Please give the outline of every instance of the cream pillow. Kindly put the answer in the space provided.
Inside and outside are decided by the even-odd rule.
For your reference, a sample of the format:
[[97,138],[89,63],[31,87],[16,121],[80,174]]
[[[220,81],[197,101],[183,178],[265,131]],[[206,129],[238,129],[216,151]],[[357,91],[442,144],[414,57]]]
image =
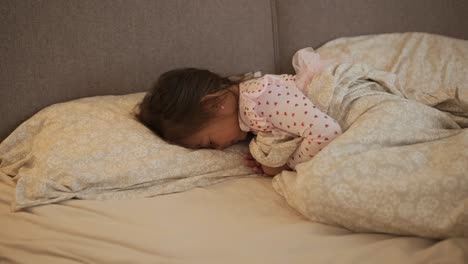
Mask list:
[[251,170],[243,165],[242,154],[248,151],[246,145],[237,145],[223,151],[211,150],[191,150],[169,144],[160,139],[134,118],[134,109],[143,97],[144,93],[119,96],[106,96],[86,98],[50,106],[39,112],[16,129],[0,146],[0,171],[14,178],[17,183],[15,201],[12,206],[14,210],[37,205],[52,203],[74,198],[87,199],[122,199],[144,197],[182,191],[192,188],[217,183],[232,177],[251,175]]

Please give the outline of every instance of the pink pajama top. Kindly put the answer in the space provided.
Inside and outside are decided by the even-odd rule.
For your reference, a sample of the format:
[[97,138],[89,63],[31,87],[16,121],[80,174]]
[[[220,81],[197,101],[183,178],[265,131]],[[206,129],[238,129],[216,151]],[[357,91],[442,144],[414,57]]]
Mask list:
[[[241,130],[254,133],[271,134],[272,137],[288,135],[292,138],[302,138],[302,141],[298,141],[298,146],[288,159],[283,161],[282,165],[287,164],[294,169],[297,164],[311,159],[331,141],[341,133],[341,129],[338,123],[332,118],[318,109],[304,94],[301,89],[297,86],[296,76],[283,74],[284,75],[266,75],[259,78],[246,81],[239,85],[239,123]],[[309,72],[307,76],[303,75],[296,75],[303,79],[306,78],[310,79],[315,72]],[[261,164],[263,161],[257,159]],[[263,165],[271,166],[268,163]]]

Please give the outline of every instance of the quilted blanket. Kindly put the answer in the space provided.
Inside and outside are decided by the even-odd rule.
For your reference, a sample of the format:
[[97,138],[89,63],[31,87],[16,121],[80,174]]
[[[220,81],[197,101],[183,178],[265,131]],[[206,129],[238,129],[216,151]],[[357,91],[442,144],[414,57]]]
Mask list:
[[[274,188],[285,197],[289,204],[311,220],[333,225],[338,225],[358,232],[377,232],[438,238],[458,236],[468,236],[468,130],[466,126],[468,122],[468,86],[441,86],[428,92],[422,89],[410,89],[401,85],[396,74],[376,69],[365,64],[347,63],[335,63],[327,68],[310,82],[305,91],[315,104],[338,121],[345,132],[332,142],[313,159],[296,167],[297,172],[284,172],[273,179]],[[444,72],[446,78],[457,75],[466,74],[462,68]],[[420,94],[432,100],[422,100]]]

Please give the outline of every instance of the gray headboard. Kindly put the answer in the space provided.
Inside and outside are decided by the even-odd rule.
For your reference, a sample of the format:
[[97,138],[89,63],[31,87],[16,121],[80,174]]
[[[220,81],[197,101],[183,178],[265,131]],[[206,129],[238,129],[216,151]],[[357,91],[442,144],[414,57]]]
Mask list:
[[133,1],[103,0],[3,0],[0,5],[0,140],[4,139],[20,123],[45,106],[55,103],[88,96],[114,94],[123,94],[147,90],[162,72],[177,67],[201,67],[226,75],[256,70],[268,73],[291,72],[290,59],[295,50],[307,46],[315,47],[336,37],[385,32],[422,31],[438,33],[468,39],[468,2],[460,0],[396,0],[392,1],[382,0],[298,0],[294,1],[282,0],[137,0]]
[[298,49],[308,46],[317,47],[334,38],[371,34],[398,32],[429,32],[468,40],[468,1],[464,0],[350,0],[322,0],[318,1],[308,0],[298,0],[290,1],[276,1],[278,31],[280,36],[279,40],[280,72],[292,72],[291,57]]

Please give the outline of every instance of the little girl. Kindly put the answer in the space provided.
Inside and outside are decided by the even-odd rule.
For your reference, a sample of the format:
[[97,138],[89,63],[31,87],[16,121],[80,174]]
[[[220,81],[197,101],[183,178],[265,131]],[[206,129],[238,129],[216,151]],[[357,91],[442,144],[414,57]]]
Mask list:
[[161,75],[151,91],[147,93],[140,105],[137,117],[160,137],[172,143],[191,148],[207,148],[222,149],[247,139],[249,134],[255,135],[249,146],[251,153],[244,157],[246,165],[253,168],[256,173],[273,176],[285,169],[294,169],[297,164],[309,160],[331,141],[342,132],[337,122],[317,108],[301,91],[311,78],[326,65],[310,47],[297,52],[293,62],[297,75],[266,75],[262,77],[238,83],[206,70],[190,68],[172,70]]

